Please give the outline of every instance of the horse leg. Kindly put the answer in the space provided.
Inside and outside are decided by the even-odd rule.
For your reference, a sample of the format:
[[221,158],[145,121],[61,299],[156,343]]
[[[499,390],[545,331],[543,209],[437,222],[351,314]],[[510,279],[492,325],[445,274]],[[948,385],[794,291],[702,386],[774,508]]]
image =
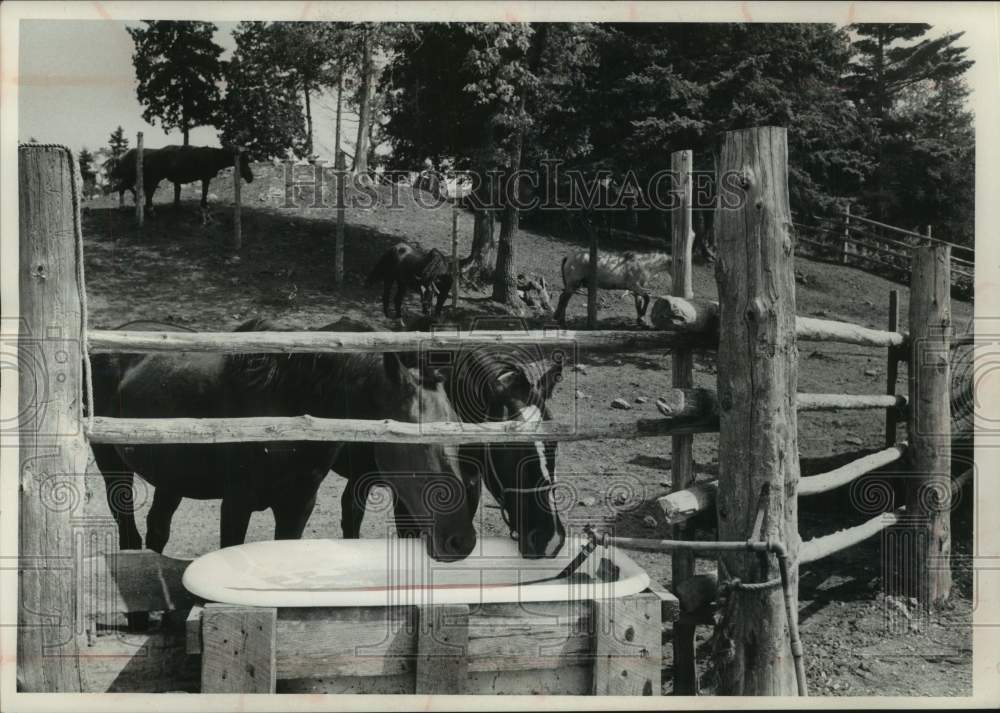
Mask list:
[[175,209],[180,209],[181,184],[177,182],[173,182],[174,188],[174,200],[173,204]]
[[389,310],[389,305],[393,280],[392,278],[387,278],[384,283],[383,298],[383,313],[387,319],[391,317]]
[[275,518],[274,540],[301,539],[309,518],[313,511],[316,501],[316,492],[306,496],[284,498],[281,502],[276,503],[271,507]]
[[341,498],[342,514],[341,518],[342,532],[344,539],[356,539],[360,537],[361,527],[366,510],[366,504],[369,493],[374,483],[370,477],[363,475],[359,477],[349,477]]
[[347,539],[355,539],[359,538],[369,492],[375,483],[372,475],[377,472],[373,449],[370,444],[358,444],[342,448],[332,467],[335,472],[348,480],[341,497],[341,521],[343,537]]
[[433,316],[438,317],[441,313],[453,286],[453,280],[449,274],[438,279],[438,297]]
[[201,210],[202,225],[205,226],[210,222],[207,199],[209,187],[209,180],[202,180],[202,187]]
[[239,495],[227,492],[222,501],[220,529],[220,544],[221,548],[244,544],[252,510],[246,502]]
[[109,508],[117,526],[119,538],[119,548],[123,550],[137,550],[142,548],[142,540],[136,525],[133,498],[133,473],[121,459],[112,445],[102,444],[93,444],[92,448],[97,465],[103,476]]
[[566,309],[570,300],[576,290],[567,286],[561,294],[554,317],[561,326],[564,326]]
[[402,304],[405,294],[406,289],[404,283],[401,281],[397,281],[397,289],[394,303],[396,319],[401,319],[402,308]]
[[649,293],[643,293],[642,298],[642,307],[640,317],[640,322],[644,318],[647,312],[651,299]]
[[633,298],[637,316],[636,319],[637,323],[641,325],[643,322],[644,309],[642,303],[644,295],[637,292],[633,292]]
[[172,518],[182,501],[182,497],[162,487],[157,487],[154,492],[153,501],[147,517],[146,548],[162,554],[169,539],[170,529]]

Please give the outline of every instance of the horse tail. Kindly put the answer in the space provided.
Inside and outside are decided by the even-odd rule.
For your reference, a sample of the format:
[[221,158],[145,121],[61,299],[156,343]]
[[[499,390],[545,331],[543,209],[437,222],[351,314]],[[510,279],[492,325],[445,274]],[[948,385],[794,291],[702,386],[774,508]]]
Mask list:
[[563,280],[564,285],[564,289],[568,287],[567,279],[566,274],[566,267],[568,256],[564,256],[561,263],[561,273]]
[[375,265],[368,277],[365,284],[369,287],[377,282],[390,276],[392,267],[396,259],[396,253],[394,249],[387,250]]

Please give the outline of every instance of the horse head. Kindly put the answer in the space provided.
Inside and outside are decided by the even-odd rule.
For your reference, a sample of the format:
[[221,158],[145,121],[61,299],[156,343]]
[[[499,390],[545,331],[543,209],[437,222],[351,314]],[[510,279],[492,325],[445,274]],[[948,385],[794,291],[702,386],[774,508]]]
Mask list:
[[[537,442],[502,444],[487,444],[483,445],[482,474],[489,491],[500,506],[502,515],[518,545],[521,556],[528,558],[555,557],[564,545],[565,533],[554,498],[556,442]],[[534,382],[521,366],[507,362],[498,370],[488,355],[476,355],[465,369],[456,372],[461,383],[452,384],[452,401],[465,402],[460,408],[470,406],[481,413],[466,421],[524,421],[527,427],[552,419],[546,402],[561,379],[562,363],[557,362]],[[485,389],[477,388],[476,382],[484,382]]]
[[[409,444],[375,443],[374,454],[380,476],[386,480],[395,495],[397,531],[418,533],[427,540],[428,554],[437,561],[456,561],[468,556],[476,544],[476,534],[463,480],[460,472],[457,447],[432,444]],[[443,389],[443,377],[435,370],[406,366],[396,353],[386,353],[383,360],[388,390],[371,396],[386,417],[401,421],[417,423],[458,420]]]

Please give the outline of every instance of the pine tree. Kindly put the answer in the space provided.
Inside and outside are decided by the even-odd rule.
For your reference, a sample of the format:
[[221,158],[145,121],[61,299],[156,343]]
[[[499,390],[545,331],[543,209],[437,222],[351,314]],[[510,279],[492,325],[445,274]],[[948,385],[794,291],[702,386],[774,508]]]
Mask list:
[[245,147],[250,157],[259,160],[274,157],[285,157],[289,149],[297,156],[308,155],[309,145],[300,96],[301,80],[280,61],[282,50],[277,41],[280,34],[263,22],[241,22],[234,32],[236,49],[226,69],[227,87],[220,124],[223,142]]
[[129,139],[125,136],[123,128],[119,125],[115,131],[111,133],[108,144],[110,152],[111,159],[116,160],[128,151],[129,143]]
[[92,153],[84,146],[80,151],[77,159],[82,181],[85,189],[92,187],[96,178],[96,173],[93,167],[94,157]]

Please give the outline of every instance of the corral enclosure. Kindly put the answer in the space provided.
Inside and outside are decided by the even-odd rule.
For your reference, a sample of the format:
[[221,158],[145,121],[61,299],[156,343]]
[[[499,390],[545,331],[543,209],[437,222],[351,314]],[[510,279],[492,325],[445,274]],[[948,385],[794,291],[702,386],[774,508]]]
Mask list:
[[[346,315],[381,323],[377,291],[361,288],[362,278],[384,247],[401,238],[419,240],[422,245],[450,251],[450,206],[429,210],[404,200],[399,210],[348,209],[346,288],[338,293],[331,285],[332,209],[281,209],[276,191],[285,176],[272,165],[257,165],[255,183],[244,189],[244,252],[239,263],[228,260],[225,245],[231,231],[225,179],[214,181],[216,224],[201,228],[194,205],[186,202],[178,215],[164,204],[137,235],[130,216],[105,199],[85,204],[84,227],[92,328],[110,328],[133,319],[161,319],[203,330],[226,330],[254,313],[276,318],[283,326],[306,328]],[[803,632],[811,672],[820,692],[862,692],[883,684],[887,664],[877,655],[886,642],[877,632],[887,605],[878,601],[878,539],[802,573]],[[574,493],[563,518],[569,523],[598,522],[620,534],[654,537],[661,518],[655,499],[669,490],[669,444],[662,438],[561,444],[557,470]],[[619,355],[575,353],[575,366],[554,396],[555,418],[593,426],[655,415],[654,399],[671,388],[670,357],[660,349]],[[796,268],[806,279],[797,287],[798,315],[845,320],[883,329],[891,284],[855,269],[799,259]],[[845,412],[801,414],[799,421],[803,475],[823,471],[863,451],[878,450],[882,444],[882,412]],[[868,393],[885,385],[884,350],[840,344],[802,343],[799,391]],[[907,685],[936,690],[968,678],[969,641],[962,628],[946,627],[943,632],[909,632],[903,635],[928,648],[927,667],[907,665],[888,674],[904,693]],[[177,515],[168,554],[190,557],[215,548],[218,504],[187,501]],[[558,285],[561,256],[581,244],[524,230],[518,243],[520,264]],[[800,523],[803,539],[860,522],[868,518],[841,492],[844,507],[830,507],[830,498],[815,512],[804,502]],[[306,536],[329,536],[337,531],[341,479],[331,476],[324,485]],[[601,296],[601,329],[624,327],[631,321],[631,303],[609,293]],[[716,436],[695,438],[695,473],[704,479],[717,473]],[[465,295],[457,313],[462,322],[499,317],[483,310],[483,295]],[[695,385],[711,387],[715,379],[714,353],[698,351],[695,358]],[[487,497],[476,524],[483,533],[505,534],[500,516]],[[694,296],[715,298],[715,282],[710,265],[694,268]],[[655,579],[670,581],[664,556],[635,554]],[[365,530],[377,536],[391,528],[386,513],[371,507]],[[271,538],[270,514],[260,512],[252,521],[249,539]],[[106,517],[99,481],[93,480],[87,511]],[[959,334],[971,318],[971,306],[955,300],[953,321]],[[460,214],[460,254],[467,252],[472,218]],[[845,604],[861,624],[846,635],[842,626]],[[951,615],[960,621],[969,615],[960,598]],[[957,594],[968,594],[969,583],[959,571]],[[632,410],[610,409],[615,398],[625,398]],[[902,331],[906,331],[906,289],[901,299]],[[571,316],[570,326],[579,326],[583,316]],[[946,658],[929,652],[946,647]],[[540,315],[531,326],[545,326]],[[956,531],[957,550],[964,544]]]

